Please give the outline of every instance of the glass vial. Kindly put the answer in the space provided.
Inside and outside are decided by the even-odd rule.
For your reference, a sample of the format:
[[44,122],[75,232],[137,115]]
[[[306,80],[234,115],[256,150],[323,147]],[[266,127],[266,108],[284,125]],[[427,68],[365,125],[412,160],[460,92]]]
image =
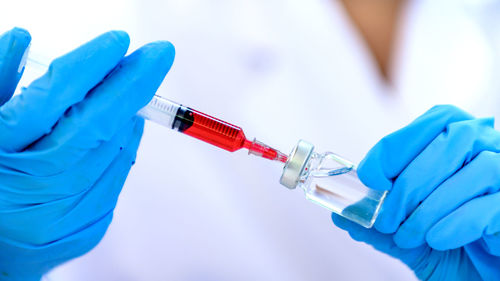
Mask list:
[[371,189],[362,184],[357,176],[356,169],[356,165],[331,152],[328,152],[320,154],[314,151],[314,146],[306,141],[300,140],[290,155],[284,167],[280,182],[283,185],[291,189],[298,187],[304,190],[306,198],[319,205],[329,210],[361,225],[369,229],[374,223],[387,192]]

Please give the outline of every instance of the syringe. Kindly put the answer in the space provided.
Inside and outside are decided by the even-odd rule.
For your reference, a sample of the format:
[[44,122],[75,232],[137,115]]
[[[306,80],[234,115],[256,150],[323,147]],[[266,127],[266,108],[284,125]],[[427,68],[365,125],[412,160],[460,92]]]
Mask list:
[[142,117],[196,138],[231,152],[244,148],[248,149],[249,153],[255,155],[285,163],[287,160],[287,155],[256,140],[251,141],[246,138],[243,130],[239,127],[177,103],[156,95],[149,104],[138,112],[138,115]]
[[[231,152],[237,151],[242,148],[246,148],[250,154],[285,163],[287,160],[287,155],[256,140],[248,140],[240,127],[231,124],[185,106],[157,95],[156,94],[148,104],[136,114],[146,119],[175,130]],[[46,72],[48,65],[30,57],[27,60],[27,67],[33,67]]]

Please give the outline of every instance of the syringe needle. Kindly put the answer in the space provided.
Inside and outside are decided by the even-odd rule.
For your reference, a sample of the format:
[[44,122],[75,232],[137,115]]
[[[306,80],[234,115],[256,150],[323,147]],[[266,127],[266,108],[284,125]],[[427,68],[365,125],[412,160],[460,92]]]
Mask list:
[[255,139],[253,141],[245,140],[244,147],[248,149],[248,153],[254,155],[262,157],[268,159],[281,162],[285,164],[289,157],[285,154]]

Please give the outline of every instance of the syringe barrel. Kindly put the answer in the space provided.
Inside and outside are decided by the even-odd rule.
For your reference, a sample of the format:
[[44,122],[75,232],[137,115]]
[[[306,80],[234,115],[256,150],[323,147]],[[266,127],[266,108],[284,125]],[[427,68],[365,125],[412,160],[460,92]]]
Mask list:
[[143,108],[137,113],[137,115],[154,122],[169,128],[173,128],[173,124],[177,113],[181,107],[181,105],[177,103],[159,96],[155,95],[151,101]]
[[242,148],[245,140],[245,136],[241,128],[224,121],[182,105],[162,97],[158,96],[154,96],[150,103],[139,111],[138,115],[146,119],[191,136],[221,148],[232,152]]
[[239,127],[201,112],[195,110],[159,96],[154,96],[150,103],[139,111],[138,115],[146,119],[191,136],[231,152],[242,148],[246,139],[242,129]]

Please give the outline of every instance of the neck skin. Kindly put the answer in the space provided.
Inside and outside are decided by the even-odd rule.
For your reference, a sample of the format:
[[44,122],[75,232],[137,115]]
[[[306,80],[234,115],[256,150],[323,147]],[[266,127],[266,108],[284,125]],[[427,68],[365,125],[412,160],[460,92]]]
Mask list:
[[339,0],[343,5],[352,22],[356,26],[370,50],[378,66],[380,73],[385,80],[390,83],[389,68],[390,67],[398,19],[401,13],[403,5],[406,1],[404,0]]

